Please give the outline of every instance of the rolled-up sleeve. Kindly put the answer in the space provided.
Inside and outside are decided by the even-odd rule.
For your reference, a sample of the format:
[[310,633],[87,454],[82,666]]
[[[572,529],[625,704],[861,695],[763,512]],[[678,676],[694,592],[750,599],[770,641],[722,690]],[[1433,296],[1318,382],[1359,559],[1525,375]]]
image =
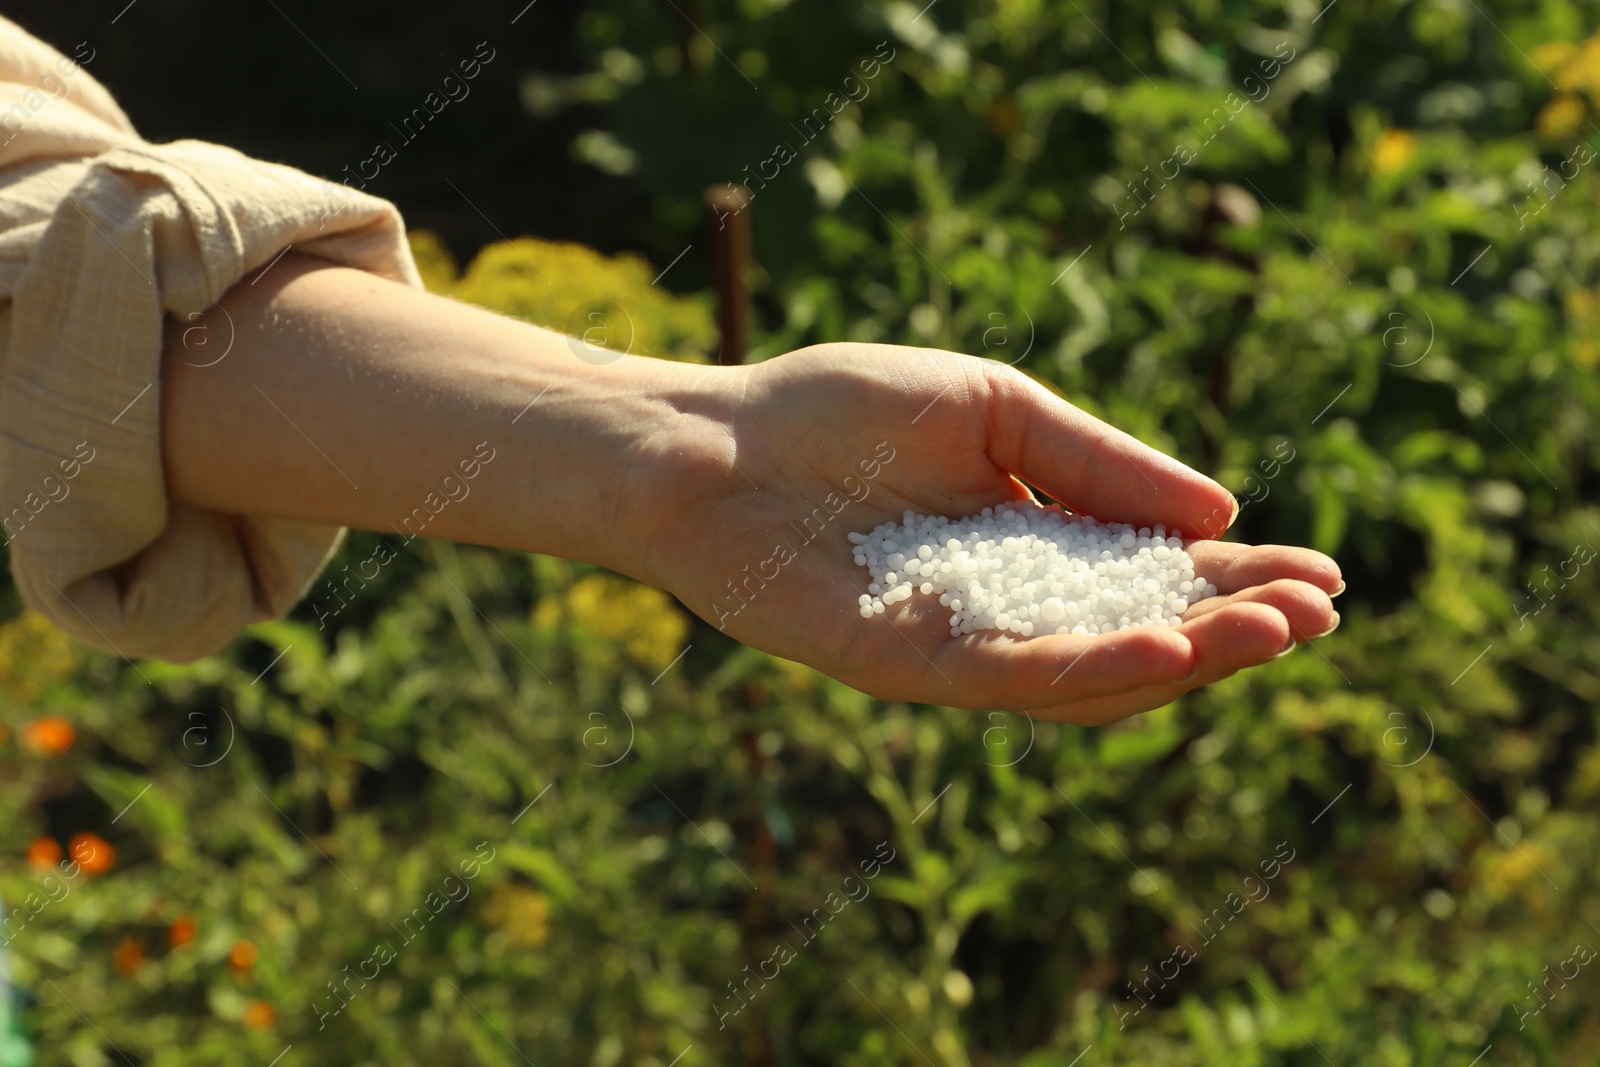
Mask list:
[[420,286],[397,210],[385,201],[217,145],[188,141],[154,145],[130,133],[92,155],[19,159],[0,170],[0,249],[0,332],[7,339],[0,371],[0,532],[8,544],[13,577],[25,602],[86,643],[118,654],[184,661],[215,652],[251,622],[282,615],[295,604],[340,542],[344,530],[320,524],[214,513],[175,503],[166,494],[162,463],[160,362],[166,320],[196,323],[188,348],[206,362],[225,360],[233,324],[201,314],[250,272],[270,265],[288,248]]

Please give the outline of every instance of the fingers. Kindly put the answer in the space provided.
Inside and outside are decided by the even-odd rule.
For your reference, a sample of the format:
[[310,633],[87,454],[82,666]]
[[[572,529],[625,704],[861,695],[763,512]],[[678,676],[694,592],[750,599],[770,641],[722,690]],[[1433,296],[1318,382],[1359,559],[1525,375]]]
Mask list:
[[1050,708],[1028,710],[1023,713],[1040,721],[1061,722],[1086,727],[1097,727],[1111,724],[1133,716],[1151,711],[1170,703],[1188,689],[1179,689],[1175,695],[1168,695],[1172,686],[1151,686],[1110,697],[1093,699]]
[[956,639],[933,638],[933,620],[918,620],[935,643],[928,674],[948,691],[930,696],[935,702],[982,709],[1022,709],[1037,718],[1091,725],[1114,721],[1170,702],[1186,692],[1273,658],[1298,642],[1322,637],[1337,626],[1339,617],[1325,588],[1297,578],[1274,578],[1255,586],[1248,582],[1281,571],[1306,574],[1335,587],[1320,554],[1275,546],[1257,548],[1209,543],[1201,551],[1213,580],[1243,586],[1189,607],[1179,628],[1146,627],[1106,635],[1017,638],[989,631]]
[[1219,593],[1228,594],[1281,579],[1292,579],[1309,584],[1331,596],[1340,591],[1343,583],[1337,563],[1324,554],[1307,549],[1274,545],[1253,546],[1213,541],[1200,541],[1187,546],[1187,552],[1194,561],[1196,574],[1217,586]]
[[1242,669],[1265,662],[1293,647],[1288,621],[1276,608],[1257,602],[1235,602],[1175,629],[1188,638],[1195,652],[1197,672],[1190,680],[1143,685],[1127,692],[1027,711],[1032,717],[1087,726],[1103,725],[1171,703],[1184,693],[1229,676]]
[[1277,610],[1284,618],[1296,640],[1314,639],[1325,635],[1337,626],[1339,618],[1327,593],[1308,582],[1285,578],[1199,601],[1183,614],[1184,623],[1194,621],[1241,603],[1262,604]]
[[1049,707],[1075,700],[1120,694],[1155,682],[1174,683],[1194,672],[1195,652],[1190,641],[1178,628],[1146,627],[1106,635],[1017,638],[991,631],[949,639],[932,658],[931,666],[955,687],[952,693],[934,699],[981,710]]
[[940,683],[927,700],[980,710],[1019,709],[1037,719],[1091,726],[1109,723],[1165,705],[1185,693],[1281,655],[1302,641],[1322,636],[1337,626],[1339,617],[1326,591],[1301,580],[1279,579],[1195,604],[1178,628],[1147,627],[1094,636],[1057,636],[1020,639],[990,631],[945,641],[928,661],[931,676]]
[[1218,537],[1237,515],[1237,503],[1223,486],[1067,403],[1021,373],[997,364],[984,364],[989,391],[988,455],[995,465],[1030,482],[1074,510],[1099,519],[1145,526],[1161,523],[1190,537]]

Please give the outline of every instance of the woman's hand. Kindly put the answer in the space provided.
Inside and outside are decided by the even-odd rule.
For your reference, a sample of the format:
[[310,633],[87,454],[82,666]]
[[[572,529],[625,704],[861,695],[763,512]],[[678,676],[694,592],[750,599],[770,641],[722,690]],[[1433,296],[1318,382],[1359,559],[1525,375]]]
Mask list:
[[[702,617],[755,647],[802,662],[881,697],[1101,724],[1150,708],[1332,629],[1339,570],[1329,558],[1300,549],[1203,543],[1191,548],[1198,570],[1226,595],[1195,605],[1183,625],[1100,636],[1014,638],[989,631],[953,638],[937,601],[915,597],[865,621],[856,604],[868,581],[844,537],[911,510],[957,516],[1028,495],[1019,477],[1071,508],[1097,517],[1215,537],[1236,513],[1224,488],[1075,409],[1016,371],[990,361],[928,350],[852,344],[818,346],[750,367],[714,368],[632,357],[598,361],[579,341],[292,252],[257,278],[236,285],[208,317],[231,340],[223,356],[188,351],[193,323],[170,323],[160,397],[169,497],[218,516],[238,514],[362,527],[392,536],[401,550],[416,535],[500,546],[596,563],[668,589]],[[470,483],[456,476],[475,456],[483,461]]]
[[859,616],[857,599],[871,578],[853,560],[846,532],[864,532],[909,510],[960,517],[1004,501],[1031,498],[1021,478],[1075,511],[1142,527],[1160,522],[1190,537],[1216,536],[1233,520],[1237,504],[1222,486],[1072,407],[1020,373],[998,363],[939,351],[864,344],[820,345],[746,368],[680,368],[662,394],[678,411],[650,436],[632,493],[642,555],[637,573],[671,590],[696,613],[747,644],[804,663],[879,697],[982,709],[1017,709],[1044,719],[1099,725],[1160,706],[1185,692],[1268,660],[1333,629],[1339,620],[1329,597],[1342,587],[1338,567],[1329,557],[1305,549],[1201,542],[1190,547],[1199,574],[1218,586],[1220,596],[1195,604],[1178,628],[1145,628],[1107,635],[1018,638],[989,630],[952,638],[948,610],[931,597],[915,596],[870,620]]

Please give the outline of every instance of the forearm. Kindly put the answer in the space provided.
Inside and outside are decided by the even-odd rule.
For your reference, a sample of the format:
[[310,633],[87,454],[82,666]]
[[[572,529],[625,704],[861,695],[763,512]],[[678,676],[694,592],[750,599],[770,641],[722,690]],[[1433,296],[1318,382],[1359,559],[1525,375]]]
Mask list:
[[639,573],[638,560],[610,532],[635,521],[630,504],[638,486],[660,480],[648,467],[658,429],[674,414],[673,397],[688,384],[685,375],[708,370],[631,357],[601,367],[582,361],[557,334],[316,259],[289,254],[253,283],[241,282],[202,321],[168,323],[163,364],[162,425],[168,492],[174,500],[225,513],[283,517],[557,554]]
[[1197,574],[1222,590],[1173,627],[1026,639],[951,634],[943,606],[904,605],[875,623],[860,619],[856,603],[866,584],[844,534],[899,519],[907,509],[962,516],[1020,495],[1019,479],[1084,515],[1196,532],[1235,507],[1225,488],[1097,421],[1001,364],[940,351],[857,344],[822,345],[748,367],[715,368],[628,357],[600,366],[581,358],[568,338],[348,269],[288,255],[259,278],[239,283],[202,323],[170,323],[163,360],[162,423],[169,497],[213,512],[289,518],[541,552],[599,564],[662,587],[734,637],[889,699],[1023,709],[1050,719],[1099,724],[1166,703],[1186,691],[1283,653],[1294,641],[1329,632],[1339,620],[1328,597],[1342,587],[1335,563],[1311,551],[1203,542],[1194,547]]

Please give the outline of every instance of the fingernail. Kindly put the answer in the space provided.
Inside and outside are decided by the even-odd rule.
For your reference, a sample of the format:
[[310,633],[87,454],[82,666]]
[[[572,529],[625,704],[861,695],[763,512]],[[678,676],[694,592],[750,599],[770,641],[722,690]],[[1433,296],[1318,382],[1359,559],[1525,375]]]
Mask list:
[[1341,621],[1341,615],[1335,610],[1331,624],[1327,629],[1321,633],[1311,636],[1308,640],[1313,640],[1328,636],[1337,629]]
[[1190,673],[1183,678],[1179,680],[1179,684],[1187,684],[1197,679],[1200,673],[1200,667],[1197,665]]
[[1339,583],[1337,588],[1329,594],[1330,598],[1340,596],[1346,589],[1346,584],[1342,579]]
[[1287,647],[1279,653],[1274,655],[1269,661],[1279,659],[1289,655],[1297,649],[1298,643],[1292,636]]
[[1232,499],[1232,514],[1229,521],[1228,526],[1231,527],[1233,523],[1237,518],[1241,510],[1241,506],[1237,496]]

